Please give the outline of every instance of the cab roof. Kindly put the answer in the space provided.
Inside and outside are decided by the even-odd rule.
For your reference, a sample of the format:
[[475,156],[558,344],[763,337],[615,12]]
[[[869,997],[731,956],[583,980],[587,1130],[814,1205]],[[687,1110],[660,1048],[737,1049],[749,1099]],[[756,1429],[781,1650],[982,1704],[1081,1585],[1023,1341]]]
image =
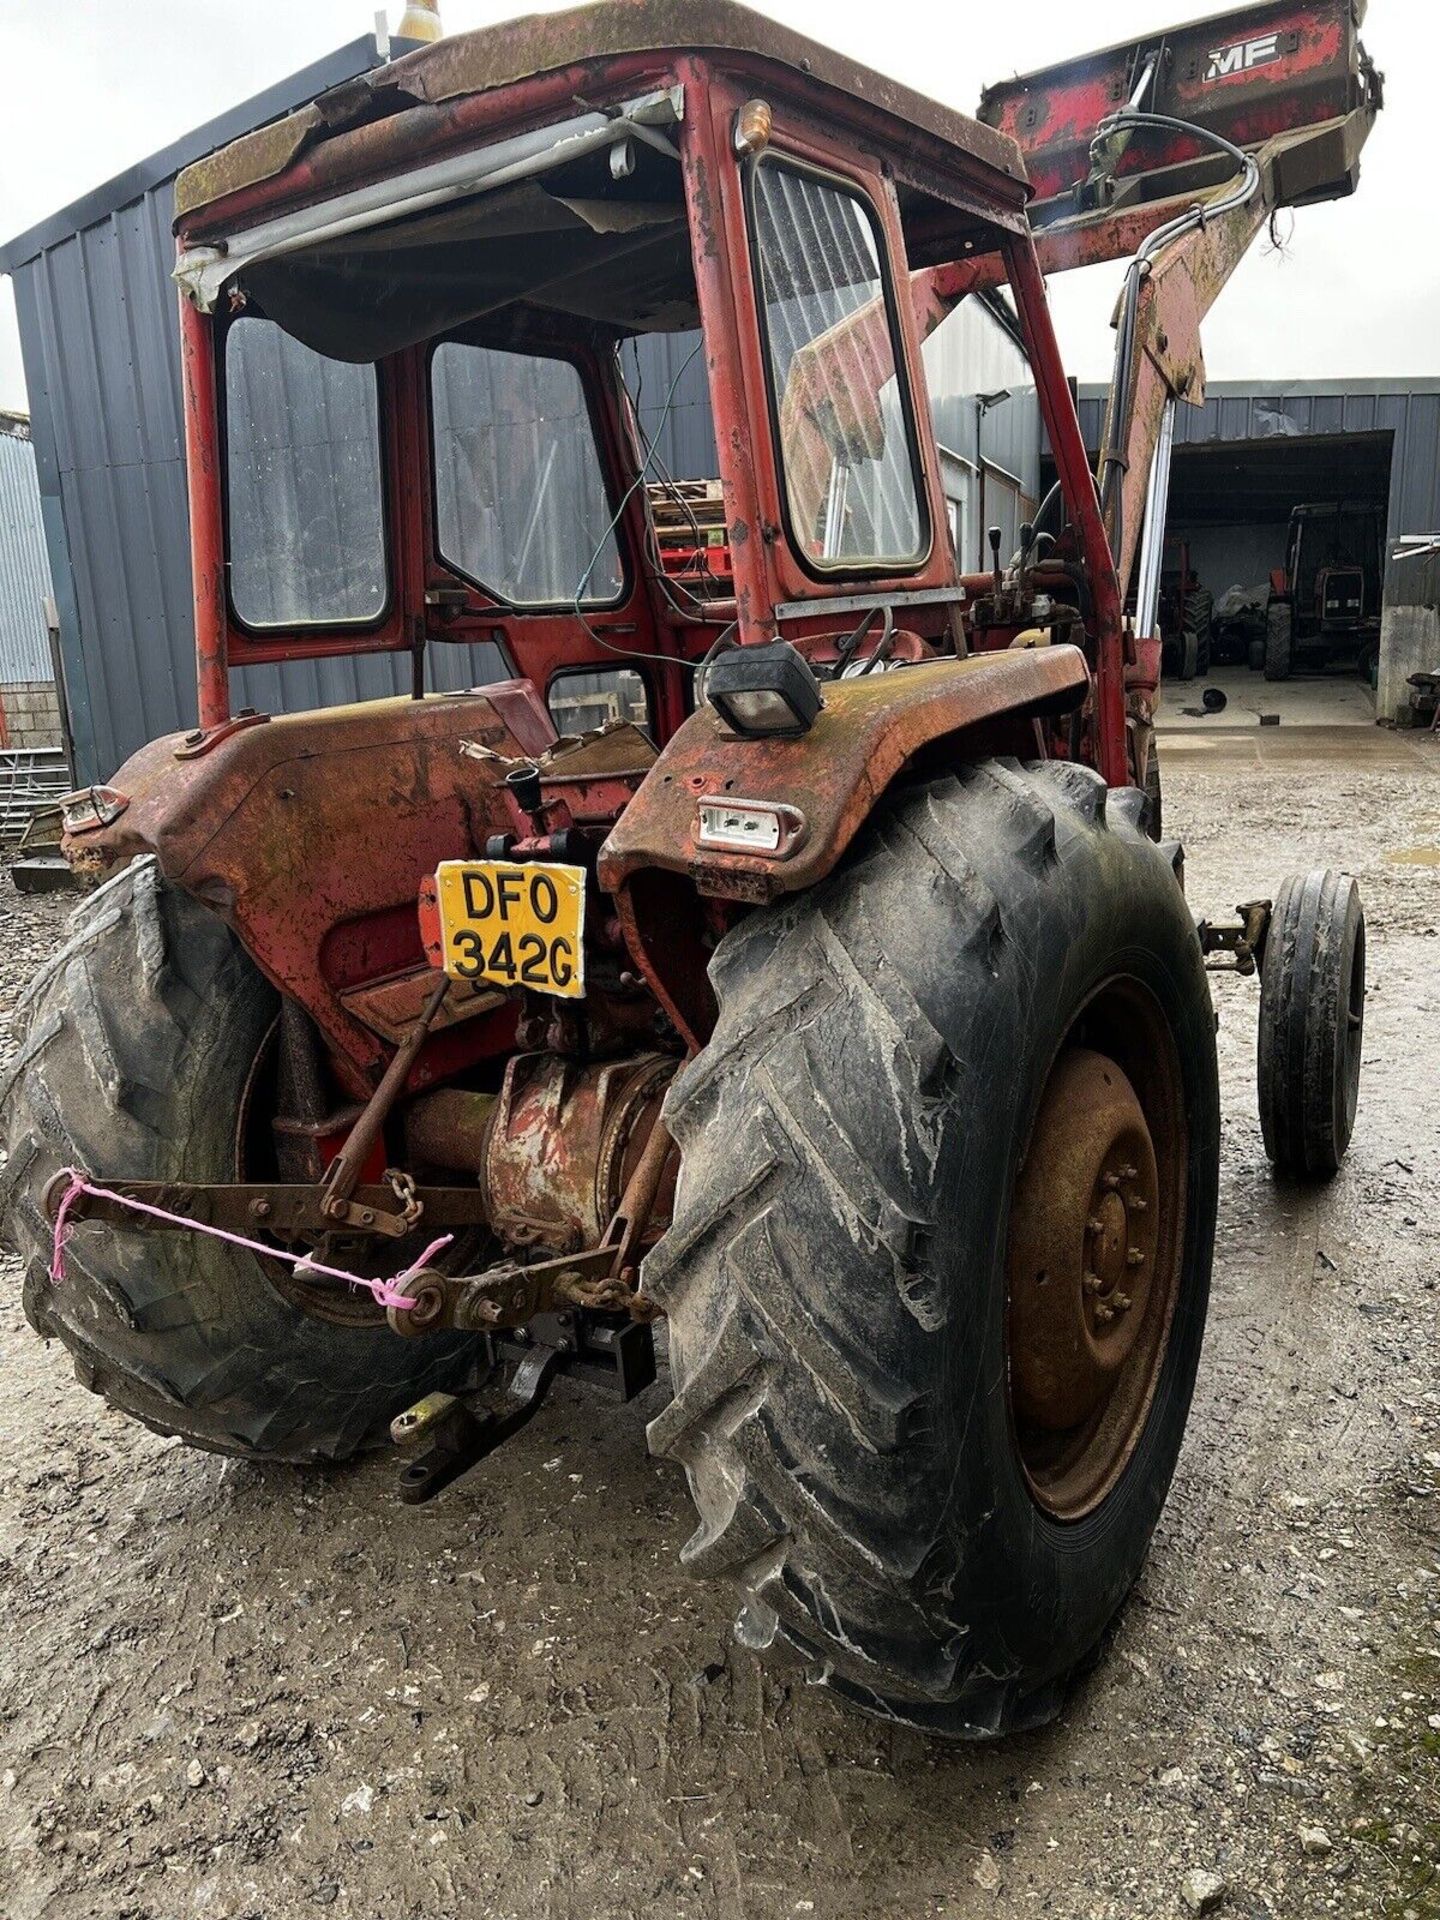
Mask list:
[[276,123],[245,135],[181,172],[175,189],[176,227],[194,233],[208,228],[207,211],[242,194],[247,206],[272,181],[277,198],[286,192],[280,177],[315,146],[414,108],[433,108],[574,68],[584,68],[597,90],[605,84],[604,63],[655,55],[658,67],[687,52],[731,56],[738,64],[785,69],[806,90],[831,90],[868,117],[888,120],[895,150],[904,153],[939,142],[973,175],[977,168],[990,176],[1001,204],[1022,206],[1027,195],[1024,161],[1015,140],[730,0],[603,0],[555,14],[533,15],[441,40],[339,87]]

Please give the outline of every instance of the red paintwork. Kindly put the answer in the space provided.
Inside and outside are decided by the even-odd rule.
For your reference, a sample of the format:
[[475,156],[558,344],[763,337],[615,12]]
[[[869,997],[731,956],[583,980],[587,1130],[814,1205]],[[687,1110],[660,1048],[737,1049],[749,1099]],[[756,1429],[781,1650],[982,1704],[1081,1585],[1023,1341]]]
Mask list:
[[[539,696],[559,669],[613,667],[627,651],[646,656],[653,733],[664,749],[686,721],[687,673],[732,615],[743,645],[775,637],[781,603],[822,603],[783,622],[785,634],[828,658],[855,617],[824,610],[829,595],[954,588],[958,580],[926,398],[921,342],[968,291],[1007,281],[1016,303],[1093,607],[1088,676],[1077,659],[1066,688],[1082,696],[1081,751],[1116,786],[1130,780],[1126,702],[1152,685],[1155,647],[1124,635],[1121,567],[1112,558],[1045,298],[1042,271],[1114,254],[1155,209],[1129,208],[1064,239],[1031,239],[1013,148],[975,127],[949,142],[848,90],[821,85],[794,60],[748,53],[622,51],[544,69],[547,27],[528,22],[504,32],[539,35],[536,61],[487,89],[409,100],[330,102],[341,130],[300,132],[270,178],[218,168],[229,193],[182,223],[185,243],[570,111],[575,97],[602,101],[672,83],[685,89],[685,118],[676,130],[719,458],[733,599],[704,624],[677,614],[643,572],[647,510],[628,416],[584,325],[538,315],[505,321],[496,344],[555,348],[574,358],[589,391],[631,580],[625,604],[583,622],[570,612],[517,614],[458,578],[437,556],[424,347],[409,349],[380,364],[393,597],[385,621],[373,631],[248,635],[230,622],[225,591],[215,379],[216,341],[228,321],[186,311],[183,332],[202,727],[213,731],[188,764],[161,742],[117,777],[135,802],[121,822],[86,845],[159,847],[166,870],[225,912],[270,978],[312,1012],[351,1092],[372,1086],[390,1047],[356,1012],[377,1004],[369,989],[435,957],[414,918],[416,889],[439,860],[481,851],[487,833],[516,833],[539,853],[569,824],[604,829],[625,814],[601,873],[619,892],[614,916],[594,915],[597,943],[624,938],[638,968],[691,1047],[703,1044],[715,1007],[704,966],[715,937],[741,907],[697,897],[692,847],[650,840],[674,826],[654,776],[607,769],[547,784],[539,828],[457,747],[480,703],[385,703],[378,735],[359,709],[290,718],[225,736],[228,664],[481,641],[498,643],[526,683],[487,690],[492,742],[507,754],[538,758],[554,739]],[[816,577],[787,538],[733,116],[758,90],[775,106],[773,149],[852,183],[872,204],[898,287],[896,356],[912,394],[932,546],[922,565],[901,576]],[[969,750],[1063,750],[1034,718],[1036,678],[1069,670],[1058,648],[1048,663],[977,662],[960,676],[976,686],[927,719],[916,712],[911,672],[865,696],[873,712],[815,786],[825,814],[802,865],[826,872],[884,785],[917,751],[960,758]],[[1020,82],[989,97],[993,112],[1066,186],[1085,172],[1074,156],[1111,105],[1119,55],[1044,80],[1045,125],[1017,126],[1035,105],[1036,84]],[[411,1078],[422,1085],[515,1043],[513,1007],[451,1023],[432,1037]],[[950,649],[949,607],[904,607],[904,651],[915,659]],[[925,258],[952,244],[954,259],[908,276],[900,193],[926,193]],[[1309,105],[1325,101],[1349,52],[1305,28]],[[797,756],[730,742],[736,793]],[[1198,337],[1187,320],[1165,365],[1148,362],[1140,423],[1184,354],[1198,366]],[[1252,78],[1232,90],[1234,125],[1261,127],[1276,104]],[[1253,7],[1243,17],[1331,18],[1343,0]],[[761,897],[763,879],[732,859],[731,902]],[[726,858],[707,859],[706,890],[723,896]],[[1179,287],[1169,305],[1194,319],[1203,304]],[[400,93],[422,69],[402,62],[392,83]],[[1003,648],[1011,632],[991,627],[976,644]],[[282,784],[304,799],[281,804]]]
[[[1343,116],[1356,105],[1356,22],[1351,0],[1264,0],[1162,35],[1158,34],[988,89],[982,102],[981,119],[1015,138],[1025,152],[1030,177],[1041,202],[1065,192],[1087,174],[1089,143],[1097,124],[1126,103],[1138,74],[1132,62],[1136,48],[1166,47],[1164,64],[1146,109],[1205,125],[1237,145],[1256,146],[1296,128]],[[1120,177],[1193,160],[1205,150],[1190,137],[1149,135],[1126,154],[1118,169]],[[1264,44],[1271,34],[1278,36],[1278,55],[1211,76],[1213,52]]]
[[181,296],[181,345],[196,641],[199,725],[203,730],[225,724],[230,714],[227,662],[227,628],[225,574],[225,542],[216,397],[215,334],[212,322]]
[[[114,825],[83,836],[83,853],[100,866],[153,851],[167,877],[207,902],[235,929],[250,956],[276,987],[307,1008],[323,1035],[342,1084],[351,1095],[367,1095],[391,1054],[388,1042],[358,1018],[348,997],[357,985],[427,968],[413,909],[419,884],[442,859],[479,854],[488,835],[509,829],[510,817],[492,771],[460,754],[463,739],[515,758],[543,750],[555,736],[532,688],[515,684],[419,702],[397,699],[273,719],[267,724],[228,733],[206,754],[181,760],[186,738],[173,735],[142,748],[115,777],[130,803]],[[503,1050],[513,1036],[514,1014],[503,1007],[435,1035],[411,1077],[422,1086],[484,1053]]]
[[[901,673],[865,675],[825,686],[823,706],[810,731],[799,738],[741,739],[729,732],[712,706],[697,709],[663,751],[653,772],[607,838],[598,867],[601,884],[619,895],[635,873],[658,868],[687,874],[703,893],[760,904],[814,886],[832,871],[876,803],[905,765],[980,726],[1011,723],[1015,751],[1034,744],[1033,716],[1069,713],[1086,699],[1092,682],[1083,653],[1070,645],[1051,646],[924,662]],[[699,802],[728,796],[793,806],[800,818],[801,833],[783,857],[718,851],[697,840]]]
[[1032,240],[1027,236],[1009,244],[1007,261],[1022,328],[1035,373],[1042,417],[1049,436],[1070,517],[1077,528],[1089,570],[1094,607],[1095,680],[1097,721],[1095,732],[1096,763],[1111,786],[1127,785],[1130,777],[1126,745],[1122,598],[1110,545],[1101,522],[1074,400],[1064,372]]

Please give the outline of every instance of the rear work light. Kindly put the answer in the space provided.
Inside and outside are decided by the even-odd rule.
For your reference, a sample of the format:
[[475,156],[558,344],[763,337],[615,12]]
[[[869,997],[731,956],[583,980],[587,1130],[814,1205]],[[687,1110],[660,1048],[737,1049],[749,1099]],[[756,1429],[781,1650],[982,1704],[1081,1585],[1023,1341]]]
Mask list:
[[63,796],[59,803],[64,831],[71,835],[82,834],[110,826],[123,814],[130,804],[129,797],[108,786],[94,785]]
[[789,642],[777,641],[760,646],[739,647],[718,657],[706,674],[706,696],[731,731],[743,737],[796,736],[809,732],[823,704],[820,686],[808,664]]

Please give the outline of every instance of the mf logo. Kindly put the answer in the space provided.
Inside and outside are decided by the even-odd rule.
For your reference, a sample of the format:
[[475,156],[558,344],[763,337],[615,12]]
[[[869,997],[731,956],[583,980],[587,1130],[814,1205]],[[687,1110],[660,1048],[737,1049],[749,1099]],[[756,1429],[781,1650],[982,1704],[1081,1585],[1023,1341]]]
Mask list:
[[1273,33],[1216,50],[1211,50],[1204,80],[1211,82],[1236,74],[1248,72],[1280,57],[1280,36]]

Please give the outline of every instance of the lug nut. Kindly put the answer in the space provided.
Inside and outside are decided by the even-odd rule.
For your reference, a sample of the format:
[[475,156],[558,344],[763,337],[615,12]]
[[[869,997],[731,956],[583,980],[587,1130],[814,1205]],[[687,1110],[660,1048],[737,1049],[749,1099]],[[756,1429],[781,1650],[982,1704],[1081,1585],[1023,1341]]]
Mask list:
[[1108,1324],[1114,1319],[1114,1312],[1111,1307],[1100,1301],[1095,1308],[1095,1318],[1098,1323],[1103,1325]]
[[1121,1168],[1119,1177],[1123,1180],[1134,1180],[1138,1174],[1138,1170],[1134,1165],[1127,1165]]
[[1092,1272],[1087,1272],[1083,1278],[1083,1285],[1085,1292],[1094,1295],[1100,1293],[1102,1284],[1100,1278]]
[[1121,1292],[1116,1292],[1112,1297],[1112,1305],[1115,1312],[1122,1313],[1128,1311],[1132,1304],[1131,1297]]
[[1115,1191],[1120,1185],[1120,1175],[1113,1172],[1106,1172],[1103,1177],[1103,1185],[1109,1191]]
[[1131,1211],[1143,1213],[1148,1209],[1148,1201],[1142,1196],[1137,1195],[1130,1197],[1127,1204]]
[[1128,1249],[1127,1258],[1127,1265],[1133,1268],[1143,1265],[1145,1257],[1143,1250],[1136,1246],[1132,1246]]
[[1101,1235],[1104,1231],[1104,1222],[1097,1216],[1092,1216],[1087,1223],[1087,1230],[1093,1235]]

